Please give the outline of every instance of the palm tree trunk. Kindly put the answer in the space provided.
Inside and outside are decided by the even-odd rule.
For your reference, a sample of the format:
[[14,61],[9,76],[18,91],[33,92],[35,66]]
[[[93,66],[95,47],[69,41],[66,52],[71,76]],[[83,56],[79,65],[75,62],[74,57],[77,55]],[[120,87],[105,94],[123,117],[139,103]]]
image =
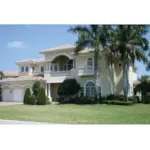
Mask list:
[[94,95],[96,99],[98,96],[98,83],[97,85],[98,77],[98,54],[95,50],[94,57],[94,78],[95,90],[94,88],[95,92],[95,95]]
[[126,99],[127,102],[128,100],[128,93],[129,85],[128,76],[129,64],[128,59],[123,59],[123,89],[124,95]]

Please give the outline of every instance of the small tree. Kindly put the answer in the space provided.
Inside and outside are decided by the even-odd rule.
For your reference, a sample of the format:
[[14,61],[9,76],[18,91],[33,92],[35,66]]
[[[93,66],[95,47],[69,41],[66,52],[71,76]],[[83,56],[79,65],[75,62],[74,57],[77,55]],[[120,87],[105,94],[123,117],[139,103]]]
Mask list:
[[42,88],[40,90],[39,98],[37,102],[38,105],[46,105],[46,99],[45,90],[46,89]]
[[38,101],[40,92],[40,84],[37,80],[33,85],[32,89],[33,93],[33,94],[36,98],[37,102]]
[[36,105],[37,100],[36,99],[35,95],[30,95],[32,96],[29,96],[28,104],[32,105]]
[[68,96],[72,96],[78,93],[80,89],[80,85],[77,83],[76,79],[67,79],[63,81],[63,82],[59,87],[57,92],[59,96],[66,96],[67,97]]
[[24,99],[23,103],[26,104],[28,104],[29,100],[29,98],[31,95],[30,89],[28,88],[27,88],[24,95]]
[[0,103],[2,100],[2,93],[1,84],[0,87]]

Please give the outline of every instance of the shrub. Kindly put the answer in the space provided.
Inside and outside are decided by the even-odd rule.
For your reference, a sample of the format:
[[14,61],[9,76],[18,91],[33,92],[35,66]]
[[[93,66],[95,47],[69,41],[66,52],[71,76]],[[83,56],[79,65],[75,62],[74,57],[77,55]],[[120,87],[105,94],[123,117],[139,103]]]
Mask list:
[[109,105],[111,104],[112,105],[125,105],[130,106],[128,105],[132,105],[134,104],[130,101],[126,102],[127,101],[114,100],[105,100],[105,103]]
[[2,100],[2,89],[0,84],[0,103]]
[[50,99],[46,99],[46,105],[50,105],[51,103],[52,102],[48,100]]
[[36,105],[37,100],[36,99],[35,95],[30,95],[32,96],[29,96],[28,104],[32,105]]
[[57,92],[59,96],[70,96],[74,95],[78,93],[80,89],[80,85],[77,83],[76,79],[67,79],[63,81],[63,82],[59,87]]
[[78,104],[96,104],[97,100],[95,98],[89,97],[83,96],[85,97],[80,97],[75,100],[75,103]]
[[114,94],[110,94],[106,96],[106,100],[116,100],[125,101],[125,99],[124,95]]
[[144,96],[143,101],[143,103],[148,104],[150,104],[150,96]]
[[29,98],[31,95],[30,89],[28,87],[25,91],[23,103],[26,104],[28,104]]
[[130,96],[129,98],[128,96],[128,101],[130,101],[134,104],[135,104],[139,101],[138,100],[137,96]]
[[40,84],[37,80],[33,85],[32,87],[33,95],[35,95],[37,101],[38,101],[40,93]]
[[37,104],[40,105],[45,105],[46,103],[46,99],[45,90],[46,89],[42,88],[40,90],[38,101],[37,99]]

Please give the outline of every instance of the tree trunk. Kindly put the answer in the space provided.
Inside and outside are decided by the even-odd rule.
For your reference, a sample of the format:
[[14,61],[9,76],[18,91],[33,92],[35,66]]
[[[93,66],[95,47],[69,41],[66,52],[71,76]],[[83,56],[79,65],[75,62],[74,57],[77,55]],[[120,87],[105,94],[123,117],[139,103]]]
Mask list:
[[98,96],[98,87],[97,83],[98,79],[98,52],[95,51],[94,56],[94,78],[95,90],[94,88],[95,92],[95,95],[94,95],[96,99]]
[[128,59],[123,59],[123,89],[124,95],[126,99],[127,102],[128,100],[128,95],[129,83],[128,78],[129,64]]

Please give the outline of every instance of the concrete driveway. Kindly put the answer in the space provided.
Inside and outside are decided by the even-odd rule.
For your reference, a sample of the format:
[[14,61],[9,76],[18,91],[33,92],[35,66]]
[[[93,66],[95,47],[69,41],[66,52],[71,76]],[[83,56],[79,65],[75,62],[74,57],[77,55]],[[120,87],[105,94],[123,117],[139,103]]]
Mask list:
[[5,124],[15,124],[13,125],[17,124],[21,124],[19,125],[24,124],[24,125],[27,124],[36,124],[39,125],[37,124],[41,125],[43,124],[44,125],[56,125],[56,123],[52,123],[40,122],[35,122],[25,121],[11,120],[6,120],[0,119],[0,125]]
[[4,106],[17,105],[22,104],[24,103],[12,102],[0,102],[0,106]]

